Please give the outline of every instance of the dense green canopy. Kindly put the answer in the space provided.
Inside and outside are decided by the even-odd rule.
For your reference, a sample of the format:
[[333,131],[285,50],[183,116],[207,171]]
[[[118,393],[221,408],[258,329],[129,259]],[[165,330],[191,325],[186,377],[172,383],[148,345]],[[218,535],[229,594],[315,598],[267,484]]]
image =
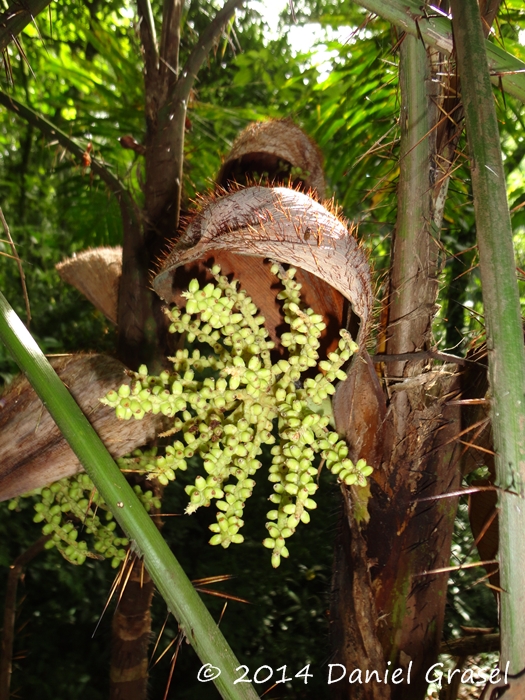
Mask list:
[[[315,48],[290,45],[290,13],[285,5],[276,38],[271,36],[256,1],[237,12],[201,71],[188,105],[185,140],[183,210],[190,210],[194,199],[208,190],[238,132],[252,120],[290,117],[318,143],[324,157],[329,197],[333,197],[347,218],[359,223],[359,235],[374,267],[378,302],[383,297],[392,230],[395,222],[399,151],[398,36],[386,21],[370,17],[356,4],[333,0],[302,0],[294,3],[298,26],[314,23],[321,46],[330,52],[330,71],[317,65]],[[98,159],[143,203],[144,164],[140,153],[122,147],[119,139],[129,134],[141,145],[146,133],[142,58],[134,4],[127,0],[51,3],[4,53],[5,76],[0,89],[50,121],[79,146]],[[121,244],[122,225],[118,203],[102,179],[54,139],[45,138],[34,123],[0,107],[0,204],[23,264],[31,310],[31,330],[45,352],[115,351],[115,328],[77,292],[60,280],[53,266],[64,257],[93,246]],[[192,580],[228,574],[235,580],[213,587],[250,602],[229,601],[220,627],[243,663],[254,669],[265,664],[275,668],[286,664],[290,676],[311,662],[314,675],[306,689],[299,678],[286,688],[286,698],[328,697],[325,673],[332,550],[338,507],[336,484],[327,479],[313,523],[295,536],[292,557],[276,572],[268,570],[266,553],[258,544],[264,537],[264,514],[269,488],[253,498],[244,546],[224,552],[207,546],[210,514],[205,512],[189,517],[167,517],[163,532]],[[25,578],[26,598],[20,609],[12,690],[20,697],[95,700],[107,697],[110,614],[106,615],[92,638],[114,575],[107,564],[88,563],[81,567],[68,566],[54,550],[33,562]],[[461,354],[484,333],[467,145],[462,137],[446,206],[441,241],[440,309],[433,330],[437,347]],[[522,294],[525,298],[525,127],[522,104],[498,91],[496,96]],[[464,571],[452,574],[445,635],[458,637],[461,623],[471,627],[495,627],[498,619],[490,590],[473,584],[478,574]],[[40,536],[29,500],[21,499],[17,515],[0,503],[0,563],[3,573],[18,554]],[[525,61],[525,13],[519,0],[506,0],[493,41]],[[194,681],[200,664],[191,650],[182,648],[173,679],[173,698],[217,698],[214,688]],[[181,65],[220,4],[208,0],[186,3],[182,24]],[[23,319],[26,311],[18,270],[9,242],[0,234],[0,287]],[[464,504],[459,512],[452,555],[454,563],[466,556],[472,541]],[[184,487],[192,477],[180,478],[166,494],[162,512],[179,515],[186,505]],[[151,673],[151,697],[162,697],[168,674],[170,652]],[[0,377],[7,382],[18,372],[15,365],[0,346]],[[154,599],[154,630],[160,632],[166,612],[162,599]],[[158,649],[165,649],[177,633],[176,622],[169,618]],[[220,618],[225,600],[210,596],[205,599],[216,620]],[[153,2],[153,14],[160,19],[163,3]],[[0,579],[0,601],[5,587],[5,575]]]

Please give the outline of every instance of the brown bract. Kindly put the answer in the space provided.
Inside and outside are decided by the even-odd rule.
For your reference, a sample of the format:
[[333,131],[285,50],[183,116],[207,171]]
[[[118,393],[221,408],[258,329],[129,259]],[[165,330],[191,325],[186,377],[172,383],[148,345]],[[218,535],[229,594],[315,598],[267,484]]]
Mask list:
[[[244,129],[237,138],[218,175],[217,182],[220,186],[228,188],[230,182],[246,183],[247,179],[266,173],[268,181],[275,183],[291,179],[294,183],[301,184],[303,189],[311,189],[317,192],[319,197],[323,197],[325,190],[322,154],[317,146],[299,127],[289,120],[270,120],[263,122],[254,122]],[[291,168],[296,168],[295,174],[290,172]]]
[[[45,486],[57,480],[76,474],[82,470],[82,466],[41,401],[25,378],[19,376],[0,397],[0,453],[2,457],[0,464],[0,502]],[[122,384],[130,384],[131,378],[126,374],[124,365],[115,359],[102,355],[71,355],[52,359],[51,363],[114,458],[120,457],[147,443],[165,426],[165,417],[148,414],[140,421],[120,421],[115,417],[115,410],[101,404],[99,400],[110,390]]]
[[56,265],[57,272],[62,279],[76,288],[99,310],[113,323],[117,323],[118,290],[120,277],[122,272],[122,247],[104,247],[84,251],[69,258]]
[[[174,291],[178,286],[176,278],[178,268],[209,257],[215,252],[219,263],[221,251],[227,251],[229,256],[248,256],[261,259],[268,258],[297,267],[319,278],[337,291],[351,303],[353,312],[361,319],[357,342],[364,341],[370,325],[373,300],[370,269],[365,253],[344,222],[313,198],[293,189],[256,186],[213,198],[198,212],[176,243],[153,279],[153,287],[159,296],[169,302],[176,298]],[[268,295],[269,288],[260,291]]]

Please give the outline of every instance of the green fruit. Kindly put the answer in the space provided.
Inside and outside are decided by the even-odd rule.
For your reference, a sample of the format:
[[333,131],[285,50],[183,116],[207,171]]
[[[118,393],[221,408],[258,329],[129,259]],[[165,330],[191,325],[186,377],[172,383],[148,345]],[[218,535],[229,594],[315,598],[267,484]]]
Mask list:
[[199,309],[199,305],[197,301],[194,299],[189,299],[186,304],[186,312],[191,315],[198,313]]
[[[314,481],[318,470],[312,463],[316,453],[321,452],[330,470],[339,476],[339,481],[364,484],[372,469],[361,459],[355,467],[348,458],[348,448],[335,432],[327,429],[330,417],[311,411],[336,390],[332,382],[346,378],[342,367],[356,347],[346,331],[342,331],[338,350],[319,362],[320,374],[305,379],[302,389],[298,383],[308,368],[317,366],[319,338],[325,326],[322,316],[304,308],[300,295],[301,285],[294,280],[295,268],[285,271],[275,263],[271,269],[280,278],[283,288],[276,298],[283,300],[283,317],[291,329],[280,337],[280,346],[290,348],[290,354],[273,365],[270,350],[275,347],[253,302],[237,284],[220,275],[220,265],[211,269],[216,281],[200,289],[197,280],[192,280],[184,296],[187,300],[184,312],[174,307],[169,314],[173,322],[170,331],[186,332],[186,342],[193,343],[196,339],[210,347],[209,354],[198,349],[176,351],[171,374],[166,369],[157,377],[149,377],[146,366],[141,366],[132,387],[125,385],[107,395],[103,402],[114,407],[119,419],[141,418],[145,412],[161,413],[174,419],[171,434],[181,430],[185,438],[165,447],[165,457],[153,450],[118,460],[120,465],[156,476],[163,486],[173,480],[177,469],[187,469],[187,461],[198,454],[202,460],[206,477],[196,476],[195,485],[185,487],[189,500],[188,513],[215,500],[218,512],[210,542],[225,547],[244,540],[238,531],[242,524],[244,503],[251,495],[256,482],[248,478],[262,466],[258,458],[264,444],[274,444],[268,478],[274,485],[270,500],[277,508],[267,513],[270,536],[263,544],[272,550],[272,566],[279,566],[281,556],[289,556],[284,540],[291,536],[300,522],[307,523],[310,517],[306,510],[317,507],[312,498],[318,487]],[[57,520],[45,524],[58,537],[63,512],[67,511],[69,500],[54,507],[56,491],[48,490],[49,495],[42,494],[42,511],[37,511],[35,518]],[[86,531],[93,530],[96,549],[120,561],[115,552],[121,540],[100,526],[98,518],[94,515]],[[76,509],[87,510],[85,492],[94,488],[79,481],[75,498],[70,494]],[[147,509],[158,503],[151,492],[142,493],[139,488],[139,496]],[[104,505],[95,494],[93,506]],[[222,484],[233,476],[237,484]],[[201,375],[208,367],[214,374]],[[66,537],[77,536],[74,528]]]

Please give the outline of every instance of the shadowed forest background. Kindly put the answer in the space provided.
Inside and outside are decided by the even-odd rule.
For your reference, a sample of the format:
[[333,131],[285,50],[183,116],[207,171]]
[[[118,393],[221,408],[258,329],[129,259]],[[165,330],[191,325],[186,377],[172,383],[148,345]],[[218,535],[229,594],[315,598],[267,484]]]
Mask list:
[[[328,199],[333,197],[349,220],[358,224],[358,234],[373,266],[377,318],[370,345],[373,351],[386,291],[399,171],[399,50],[403,37],[384,20],[370,16],[356,4],[337,0],[295,0],[295,25],[286,2],[278,5],[281,16],[277,31],[268,28],[262,6],[254,0],[239,10],[215,44],[192,89],[185,122],[184,174],[181,210],[187,212],[198,195],[207,193],[238,133],[252,121],[290,118],[317,143],[323,155]],[[259,544],[266,535],[263,524],[271,485],[262,480],[250,501],[242,545],[225,549],[208,546],[209,508],[184,517],[187,500],[184,488],[195,476],[183,472],[164,494],[162,511],[166,516],[162,532],[191,580],[227,575],[232,579],[202,586],[216,593],[203,598],[240,661],[255,669],[265,664],[275,669],[285,664],[293,675],[310,662],[313,676],[306,689],[298,680],[279,698],[329,698],[325,665],[330,662],[329,616],[333,550],[340,514],[339,487],[325,469],[312,521],[293,536],[290,558],[271,570],[267,551]],[[67,0],[41,13],[22,33],[20,51],[12,43],[5,52],[1,90],[48,119],[120,179],[140,202],[144,176],[144,160],[139,148],[124,148],[121,139],[128,136],[142,145],[145,133],[144,66],[134,3],[126,0]],[[84,162],[9,109],[0,107],[0,204],[23,264],[31,310],[30,330],[46,354],[89,352],[115,354],[117,329],[75,289],[61,281],[54,267],[62,259],[90,247],[121,245],[123,232],[119,206],[100,177]],[[61,700],[101,700],[108,697],[111,618],[115,603],[102,615],[115,572],[108,562],[88,562],[75,568],[52,549],[32,560],[20,584],[11,690],[13,697]],[[439,252],[439,306],[432,328],[432,348],[462,356],[485,339],[467,147],[463,133],[455,145],[456,159],[446,201]],[[522,298],[525,294],[525,124],[522,104],[511,96],[495,91]],[[443,644],[476,629],[498,632],[497,605],[482,568],[469,568],[449,573]],[[0,502],[0,602],[3,598],[10,563],[40,537],[40,526],[33,522],[33,501],[20,498],[16,513]],[[188,645],[181,645],[168,698],[218,698],[214,685],[195,681],[201,663]],[[506,0],[501,7],[491,40],[525,61],[525,13],[519,0]],[[223,3],[195,0],[185,4],[181,27],[180,65]],[[469,524],[467,499],[461,499],[455,521],[450,566],[480,561]],[[0,232],[0,287],[24,320],[26,308],[11,247]],[[154,659],[177,637],[177,625],[162,600],[157,594],[152,605],[154,635],[164,628]],[[150,671],[149,698],[164,698],[173,648]],[[0,380],[7,385],[19,372],[2,344],[0,348]],[[291,44],[292,27],[315,26],[315,46]],[[466,476],[463,486],[489,476],[484,464]],[[498,658],[479,652],[468,662],[486,667]],[[152,3],[156,18],[163,3]]]

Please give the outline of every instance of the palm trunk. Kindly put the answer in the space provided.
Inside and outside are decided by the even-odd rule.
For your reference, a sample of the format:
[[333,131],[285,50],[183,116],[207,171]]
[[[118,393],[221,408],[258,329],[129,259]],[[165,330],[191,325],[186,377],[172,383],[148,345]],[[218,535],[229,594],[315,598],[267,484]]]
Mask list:
[[143,700],[147,695],[148,667],[148,652],[151,634],[151,615],[150,610],[154,589],[154,585],[141,560],[137,558],[132,565],[132,570],[128,580],[124,582],[121,599],[113,616],[110,685],[110,700]]
[[[334,685],[332,696],[337,699],[392,700],[424,698],[426,687],[425,673],[438,654],[444,617],[447,575],[424,573],[448,564],[456,504],[456,499],[418,502],[418,498],[428,498],[457,488],[460,476],[452,438],[458,431],[459,409],[445,406],[445,400],[460,389],[452,367],[437,372],[425,362],[386,362],[384,382],[390,399],[386,419],[377,428],[375,441],[368,441],[370,453],[356,453],[377,467],[370,494],[353,494],[343,522],[341,540],[336,553],[333,612],[332,635],[337,647],[336,657],[347,669],[366,668],[372,662],[383,680],[385,670],[399,670],[396,683],[372,683],[358,687],[345,682]],[[391,286],[388,301],[387,354],[395,355],[429,349],[437,290],[437,263],[438,241],[448,177],[437,169],[438,114],[434,103],[451,95],[429,95],[431,68],[440,59],[431,60],[421,40],[406,35],[401,46],[401,146],[398,215],[392,246]],[[362,581],[355,591],[351,605],[342,606],[337,588],[343,575],[352,590],[352,581],[361,575]],[[457,136],[440,130],[440,152],[451,149]],[[375,655],[366,658],[362,647],[352,641],[365,635]],[[364,499],[369,510],[357,520]],[[376,445],[382,446],[383,459]]]
[[[146,130],[145,157],[145,209],[132,220],[124,220],[123,261],[119,292],[118,327],[118,357],[132,370],[144,363],[152,373],[162,369],[171,353],[165,313],[161,312],[163,303],[151,288],[151,275],[168,241],[174,237],[179,223],[182,183],[186,110],[190,91],[199,69],[226,23],[244,0],[229,0],[202,34],[183,69],[179,69],[180,26],[183,4],[182,0],[165,0],[164,5],[160,47],[157,40],[150,0],[138,0],[141,39],[145,61]],[[137,579],[136,563],[130,581],[123,591],[112,627],[111,700],[144,700],[147,688],[147,655],[151,630],[150,606],[154,585],[150,582],[141,587]]]

